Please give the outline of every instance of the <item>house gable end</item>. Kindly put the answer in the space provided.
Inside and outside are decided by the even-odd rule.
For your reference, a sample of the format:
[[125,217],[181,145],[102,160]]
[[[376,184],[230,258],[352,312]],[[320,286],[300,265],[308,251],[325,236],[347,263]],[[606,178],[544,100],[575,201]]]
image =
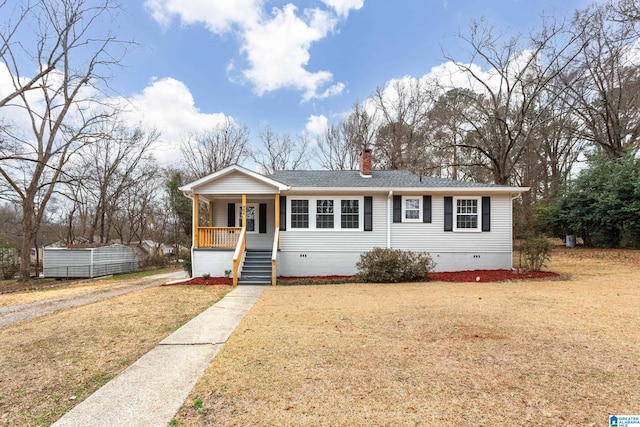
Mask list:
[[193,192],[197,194],[271,194],[278,193],[280,189],[270,184],[239,172],[234,172],[209,182],[207,182],[193,188]]
[[190,196],[194,194],[273,194],[290,188],[284,184],[236,165],[234,165],[195,181],[180,188],[185,194]]

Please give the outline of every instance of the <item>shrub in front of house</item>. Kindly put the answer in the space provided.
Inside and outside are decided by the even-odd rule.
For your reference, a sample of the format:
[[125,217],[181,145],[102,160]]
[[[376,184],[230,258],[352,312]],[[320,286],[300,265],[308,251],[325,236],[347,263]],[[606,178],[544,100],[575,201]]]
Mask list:
[[521,257],[521,263],[524,268],[529,271],[540,271],[547,261],[551,260],[551,252],[552,254],[554,244],[550,240],[543,238],[526,238],[518,247]]
[[426,274],[434,269],[435,264],[428,253],[386,248],[375,248],[361,255],[356,267],[358,269],[357,278],[362,281],[367,282],[398,282],[420,280],[427,280]]

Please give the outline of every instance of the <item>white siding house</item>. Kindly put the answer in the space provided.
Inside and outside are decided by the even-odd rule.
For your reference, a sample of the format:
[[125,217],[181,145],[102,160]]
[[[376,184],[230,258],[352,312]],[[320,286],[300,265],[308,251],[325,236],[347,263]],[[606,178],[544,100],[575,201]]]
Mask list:
[[209,212],[206,226],[194,221],[192,257],[193,276],[233,274],[235,282],[275,283],[276,276],[302,276],[353,275],[361,254],[377,246],[429,252],[436,263],[436,271],[453,271],[479,269],[508,269],[512,267],[512,200],[528,188],[480,184],[439,178],[421,177],[406,171],[372,171],[370,167],[370,152],[364,151],[359,171],[279,171],[270,175],[262,175],[234,165],[182,187],[183,193],[194,201],[194,218],[199,218],[203,204]]

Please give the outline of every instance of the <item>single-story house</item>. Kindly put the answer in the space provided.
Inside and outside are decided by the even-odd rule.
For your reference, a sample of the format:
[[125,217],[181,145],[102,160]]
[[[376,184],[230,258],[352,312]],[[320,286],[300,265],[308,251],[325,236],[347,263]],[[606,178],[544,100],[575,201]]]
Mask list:
[[[361,153],[359,171],[279,171],[265,176],[235,164],[179,188],[185,195],[193,200],[193,227],[192,272],[193,277],[209,274],[213,276],[233,275],[234,283],[275,283],[276,276],[304,276],[349,275],[356,273],[356,264],[361,254],[377,247],[381,247],[428,252],[436,263],[436,271],[454,271],[476,269],[512,269],[512,200],[529,188],[492,185],[421,176],[401,170],[372,170],[370,149]],[[207,224],[201,225],[199,220],[202,207],[207,209]]]

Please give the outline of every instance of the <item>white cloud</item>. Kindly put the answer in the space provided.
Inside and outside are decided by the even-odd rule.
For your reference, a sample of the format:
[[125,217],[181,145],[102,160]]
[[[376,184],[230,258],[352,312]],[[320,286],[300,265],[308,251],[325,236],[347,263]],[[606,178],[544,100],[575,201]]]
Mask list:
[[306,8],[301,11],[292,3],[273,8],[269,14],[264,11],[265,0],[193,0],[189,1],[175,0],[146,0],[145,5],[155,20],[165,27],[169,26],[173,17],[177,16],[184,25],[202,23],[215,34],[235,33],[241,41],[240,51],[247,63],[243,68],[234,60],[230,60],[227,70],[232,81],[244,80],[250,83],[258,95],[282,89],[294,89],[302,92],[302,102],[339,95],[346,86],[341,82],[334,83],[334,75],[328,70],[312,71],[308,69],[311,46],[333,32],[341,19],[345,19],[350,11],[360,9],[365,0],[322,0],[328,9]]
[[342,17],[346,17],[352,9],[354,10],[358,10],[362,8],[364,4],[364,0],[322,0],[324,4],[334,9],[338,15]]
[[306,132],[312,135],[319,135],[323,134],[326,130],[328,125],[328,120],[326,116],[322,115],[310,115],[307,121],[305,128]]
[[178,16],[182,24],[188,25],[198,23],[204,23],[210,31],[219,34],[231,31],[234,25],[245,26],[250,23],[259,21],[263,0],[177,0],[146,0],[145,5],[155,20],[165,28],[169,26],[173,17]]
[[187,134],[204,131],[212,128],[224,121],[228,117],[222,113],[203,113],[195,106],[195,102],[189,89],[183,82],[170,78],[155,80],[140,93],[135,94],[126,101],[129,106],[126,116],[132,125],[140,123],[144,128],[155,128],[162,133],[160,140],[153,150],[156,157],[162,164],[172,163],[180,159],[179,147],[182,140]]
[[[154,80],[140,92],[128,98],[121,97],[101,100],[106,104],[115,104],[123,109],[123,117],[130,126],[141,126],[146,129],[154,128],[161,132],[160,140],[152,147],[152,152],[163,165],[174,163],[181,160],[179,148],[181,142],[186,135],[211,129],[230,118],[223,113],[205,113],[199,110],[189,89],[183,82],[170,78],[154,79]],[[0,109],[0,124],[11,126],[11,133],[18,135],[23,134],[28,141],[32,133],[30,119],[18,98],[11,106],[6,106]],[[14,91],[11,73],[4,63],[0,62],[0,99]],[[42,115],[45,105],[42,92],[36,90],[26,93],[30,107]],[[77,118],[77,110],[81,109],[86,113],[88,109],[94,108],[97,104],[89,101],[80,101],[81,105],[75,105],[66,120],[73,120]],[[101,95],[89,85],[83,87],[80,99],[98,99]],[[52,72],[46,77],[50,80],[63,78],[58,72]],[[26,82],[29,77],[22,77],[22,83]]]
[[282,9],[274,9],[272,19],[248,29],[245,33],[245,43],[243,48],[251,67],[243,72],[244,76],[254,84],[256,93],[260,95],[283,88],[293,88],[303,91],[303,100],[307,101],[313,98],[318,98],[318,89],[332,81],[333,77],[329,71],[310,72],[304,68],[308,63],[310,58],[309,49],[312,43],[322,39],[334,28],[336,21],[332,14],[319,10],[305,11],[306,22],[297,15],[295,6],[288,4]]

